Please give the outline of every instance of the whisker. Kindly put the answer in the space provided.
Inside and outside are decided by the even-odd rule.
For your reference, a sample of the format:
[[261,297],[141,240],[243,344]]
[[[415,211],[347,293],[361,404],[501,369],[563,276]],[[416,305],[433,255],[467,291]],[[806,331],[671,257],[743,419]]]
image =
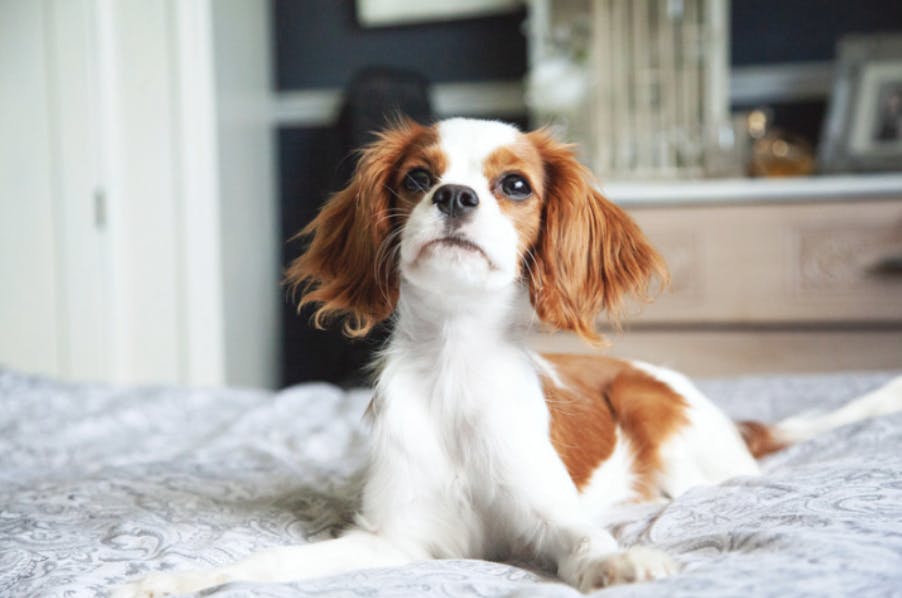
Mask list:
[[534,275],[534,270],[536,258],[535,257],[534,248],[530,247],[526,251],[524,255],[523,266],[524,264],[525,273],[529,275],[530,277]]
[[378,266],[383,257],[385,257],[384,253],[393,246],[394,242],[401,233],[401,229],[399,228],[389,232],[382,241],[377,249],[374,261],[374,266]]
[[374,257],[374,276],[378,283],[383,298],[387,304],[390,300],[388,289],[396,255],[401,246],[396,241],[402,232],[402,228],[396,228],[388,233],[380,244]]
[[389,191],[390,195],[391,194],[398,199],[403,199],[403,197],[397,192],[388,185],[384,185],[384,188]]
[[380,285],[380,290],[383,298],[386,303],[390,303],[391,299],[388,291],[390,283],[390,279],[396,258],[396,254],[399,250],[399,246],[395,245],[389,251],[385,258],[385,265],[383,269],[383,275],[384,279]]
[[397,217],[405,216],[407,213],[406,211],[399,208],[391,208],[383,212],[385,213],[380,214],[378,222],[381,222],[387,219],[390,220]]

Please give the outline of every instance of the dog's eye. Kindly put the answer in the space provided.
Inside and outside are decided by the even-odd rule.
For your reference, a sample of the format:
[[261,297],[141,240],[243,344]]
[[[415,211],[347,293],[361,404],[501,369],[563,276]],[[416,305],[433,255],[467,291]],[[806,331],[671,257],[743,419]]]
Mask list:
[[509,174],[504,176],[500,183],[500,187],[502,191],[508,198],[519,201],[524,200],[531,196],[532,190],[528,182],[523,176],[516,174]]
[[416,168],[407,173],[403,180],[403,184],[406,190],[412,192],[426,192],[433,184],[432,176],[427,170],[420,168]]

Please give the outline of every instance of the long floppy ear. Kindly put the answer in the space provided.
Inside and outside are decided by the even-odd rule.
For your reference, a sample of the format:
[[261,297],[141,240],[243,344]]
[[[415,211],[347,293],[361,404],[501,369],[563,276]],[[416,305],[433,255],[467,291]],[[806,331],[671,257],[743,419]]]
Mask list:
[[541,320],[559,329],[573,331],[593,343],[603,342],[597,330],[597,318],[603,310],[614,324],[618,324],[625,299],[632,296],[641,300],[649,300],[649,288],[655,278],[667,285],[668,275],[664,261],[629,215],[623,210],[603,197],[595,187],[593,175],[578,162],[570,146],[557,142],[544,129],[527,134],[543,158],[545,173],[543,223],[538,239],[531,253],[532,261],[529,268],[529,287],[532,304]]
[[364,336],[377,324],[391,316],[397,302],[399,281],[392,247],[397,241],[397,235],[392,233],[398,222],[394,215],[391,186],[393,173],[411,141],[426,128],[411,121],[402,121],[391,129],[379,134],[376,141],[362,150],[354,175],[348,186],[331,197],[318,214],[297,236],[309,238],[309,247],[286,269],[285,282],[294,294],[300,289],[302,295],[298,311],[308,304],[318,304],[312,318],[313,325],[321,329],[334,317],[345,318],[343,329],[346,335],[353,337]]

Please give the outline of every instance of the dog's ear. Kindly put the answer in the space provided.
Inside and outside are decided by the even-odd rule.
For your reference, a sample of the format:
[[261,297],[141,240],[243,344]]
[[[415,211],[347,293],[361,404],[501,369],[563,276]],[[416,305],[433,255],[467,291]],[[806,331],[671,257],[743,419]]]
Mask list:
[[353,176],[348,186],[331,197],[314,220],[297,235],[308,239],[309,244],[305,252],[288,267],[284,281],[295,295],[299,290],[302,294],[298,312],[307,304],[318,304],[312,316],[313,325],[321,329],[334,317],[345,318],[343,329],[346,335],[353,337],[364,336],[377,324],[391,316],[397,302],[399,285],[394,245],[399,240],[393,232],[400,224],[393,208],[392,176],[408,145],[427,128],[410,121],[401,121],[390,129],[379,134],[376,140],[362,151]]
[[526,135],[542,155],[545,172],[542,225],[528,268],[530,298],[539,319],[559,329],[572,331],[594,343],[602,342],[596,326],[598,317],[604,311],[614,326],[618,324],[624,302],[629,296],[648,301],[650,284],[656,279],[667,285],[668,275],[664,261],[629,215],[602,195],[596,188],[593,176],[576,158],[570,146],[558,142],[544,129]]

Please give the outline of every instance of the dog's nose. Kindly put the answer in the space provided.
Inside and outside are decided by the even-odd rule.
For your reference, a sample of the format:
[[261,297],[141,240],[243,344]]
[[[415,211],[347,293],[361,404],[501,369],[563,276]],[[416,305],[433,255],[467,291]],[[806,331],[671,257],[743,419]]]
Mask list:
[[479,202],[477,193],[471,188],[466,186],[460,185],[447,184],[442,186],[435,190],[432,200],[434,204],[436,204],[440,211],[452,218],[456,218],[461,217],[475,209]]

